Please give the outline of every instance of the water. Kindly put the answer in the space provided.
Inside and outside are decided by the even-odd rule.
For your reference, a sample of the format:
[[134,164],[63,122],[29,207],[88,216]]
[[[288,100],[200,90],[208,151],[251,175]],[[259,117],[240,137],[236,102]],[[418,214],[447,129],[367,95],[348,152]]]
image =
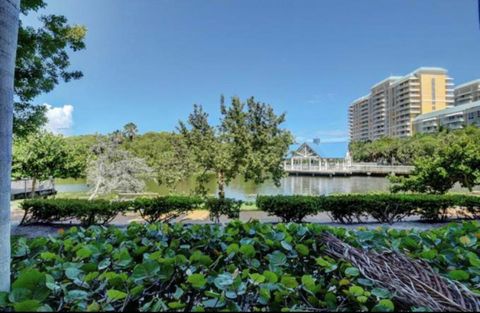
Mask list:
[[[279,194],[290,195],[294,194],[309,195],[325,195],[337,193],[359,193],[388,191],[389,185],[388,179],[384,177],[323,177],[297,176],[289,176],[282,179],[279,187],[275,186],[273,182],[267,182],[257,185],[251,182],[245,182],[240,179],[234,180],[226,189],[226,196],[247,201],[251,201],[255,199],[256,195],[268,195]],[[90,189],[83,180],[57,180],[56,187],[59,193],[85,193]],[[182,182],[178,185],[174,192],[175,193],[187,194],[193,191],[195,187],[195,182],[191,179]],[[169,194],[171,191],[164,186],[160,186],[154,182],[148,182],[146,191],[157,193],[162,195]],[[216,192],[216,184],[213,177],[207,186],[208,191],[212,194]]]

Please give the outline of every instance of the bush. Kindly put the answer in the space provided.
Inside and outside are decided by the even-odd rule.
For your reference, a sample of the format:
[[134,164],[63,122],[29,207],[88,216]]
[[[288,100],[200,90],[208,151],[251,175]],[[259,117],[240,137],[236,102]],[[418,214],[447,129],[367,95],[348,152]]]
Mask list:
[[281,218],[283,222],[301,222],[307,215],[316,215],[319,211],[319,202],[324,197],[306,196],[298,195],[290,196],[279,195],[275,196],[257,196],[256,204],[259,209],[266,212],[271,216],[276,216]]
[[129,312],[168,311],[244,311],[267,312],[294,311],[375,311],[389,298],[393,303],[389,310],[418,311],[425,308],[400,306],[395,297],[396,290],[381,289],[363,276],[359,270],[343,260],[330,258],[319,240],[323,232],[329,232],[351,245],[379,251],[394,250],[422,260],[437,270],[440,275],[461,279],[465,287],[477,292],[480,275],[480,260],[478,256],[480,245],[474,234],[480,234],[480,224],[476,222],[463,223],[426,231],[389,229],[365,230],[349,230],[310,224],[271,224],[233,222],[224,227],[216,225],[146,224],[131,223],[127,229],[95,226],[86,229],[73,227],[56,237],[30,239],[19,237],[12,239],[12,290],[10,294],[0,293],[0,311],[125,311]]
[[240,209],[243,201],[227,198],[220,199],[218,198],[208,198],[205,202],[205,209],[209,210],[210,220],[218,224],[220,220],[220,216],[224,215],[232,219],[238,219],[240,214]]
[[129,208],[129,202],[113,202],[105,200],[97,200],[69,199],[30,199],[22,202],[21,207],[24,211],[24,216],[21,222],[22,225],[34,223],[45,223],[60,222],[75,219],[79,220],[83,225],[106,224],[115,218],[118,214],[126,212]]
[[[471,218],[480,218],[480,197],[468,195],[396,194],[350,194],[348,195],[314,196],[306,196],[294,195],[258,196],[256,201],[257,207],[271,215],[278,216],[284,222],[301,222],[307,216],[324,212],[330,216],[333,221],[345,224],[365,221],[370,217],[382,223],[393,223],[401,220],[409,216],[415,215],[424,220],[435,222],[447,220],[453,212],[462,217]],[[151,199],[143,198],[130,201],[121,201],[66,199],[34,199],[24,201],[21,206],[25,213],[21,224],[60,222],[75,219],[79,221],[84,225],[103,224],[108,223],[119,214],[123,214],[128,211],[138,212],[146,222],[168,222],[177,217],[203,205],[210,213],[210,219],[218,223],[222,214],[234,220],[239,218],[242,200],[209,198],[202,202],[201,198],[182,196],[165,196]]]
[[480,197],[461,195],[453,195],[450,197],[454,198],[453,202],[464,210],[459,213],[464,217],[477,219],[480,218]]
[[328,213],[332,220],[341,223],[349,224],[355,222],[361,222],[368,217],[366,212],[367,202],[363,198],[353,195],[344,195],[340,196],[326,196],[320,204],[319,211],[324,211]]
[[448,209],[460,204],[456,202],[457,198],[446,195],[417,195],[413,196],[411,200],[414,204],[416,208],[415,213],[425,220],[429,221],[438,222],[445,221],[448,219],[449,215]]
[[202,200],[196,197],[180,196],[162,196],[164,197],[148,198],[140,198],[133,201],[131,205],[134,211],[140,213],[140,214],[144,220],[150,223],[159,222],[167,222],[197,208],[202,204]]
[[317,214],[323,212],[327,213],[333,221],[345,224],[357,222],[362,222],[371,217],[379,222],[391,224],[413,215],[418,215],[422,219],[435,222],[444,221],[450,217],[449,209],[456,207],[458,213],[465,217],[474,218],[480,216],[480,197],[465,195],[441,195],[419,194],[350,194],[346,195],[316,196],[286,196],[282,195],[272,196],[258,196],[257,201],[257,208],[279,217],[284,221],[290,221],[301,222],[305,216]]
[[21,224],[60,222],[75,219],[81,222],[83,225],[106,224],[113,220],[119,214],[123,214],[128,211],[134,211],[139,213],[145,221],[152,223],[157,221],[166,222],[198,207],[202,204],[201,198],[182,196],[165,196],[154,198],[139,198],[135,200],[127,201],[90,200],[80,199],[36,199],[26,200],[22,202],[21,207],[25,212]]

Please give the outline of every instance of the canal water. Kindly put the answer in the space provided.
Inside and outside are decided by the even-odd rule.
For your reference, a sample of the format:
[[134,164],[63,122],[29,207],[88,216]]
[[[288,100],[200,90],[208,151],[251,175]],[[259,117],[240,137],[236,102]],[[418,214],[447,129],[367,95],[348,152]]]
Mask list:
[[[388,191],[389,185],[388,179],[383,177],[321,177],[299,176],[288,176],[281,180],[280,186],[276,186],[273,182],[269,181],[258,185],[251,182],[245,182],[240,179],[233,180],[226,189],[226,193],[227,197],[250,201],[254,200],[257,195],[270,195],[279,194],[290,195],[294,194],[309,195],[325,195],[337,193],[360,193]],[[173,193],[187,194],[192,192],[195,187],[195,181],[192,179],[181,182],[174,191],[170,190],[164,186],[160,186],[152,181],[147,183],[146,192],[153,192],[163,195]],[[84,180],[57,180],[56,187],[59,193],[87,193],[89,188]],[[216,184],[214,179],[212,178],[206,187],[210,193],[216,193]]]

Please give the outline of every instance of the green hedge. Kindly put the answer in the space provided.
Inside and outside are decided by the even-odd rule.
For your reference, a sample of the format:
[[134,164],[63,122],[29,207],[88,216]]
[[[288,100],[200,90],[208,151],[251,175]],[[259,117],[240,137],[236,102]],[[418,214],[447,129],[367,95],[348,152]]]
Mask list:
[[230,218],[238,218],[240,209],[242,202],[231,199],[218,199],[212,198],[205,201],[198,197],[182,196],[164,196],[153,198],[139,198],[134,200],[126,201],[90,200],[82,199],[32,199],[23,201],[21,207],[24,211],[24,217],[20,224],[44,223],[61,222],[75,219],[79,221],[84,225],[107,224],[119,214],[123,214],[127,212],[136,212],[140,214],[144,220],[150,223],[159,222],[167,222],[197,208],[204,207],[210,211],[210,219],[218,222],[221,215],[226,215]]
[[149,198],[140,198],[132,201],[131,206],[135,212],[138,212],[144,220],[150,223],[157,222],[167,222],[201,206],[203,202],[201,198],[184,196],[163,196],[165,197]]
[[[350,195],[314,196],[306,196],[296,195],[258,196],[256,202],[257,208],[279,218],[285,222],[301,222],[305,217],[324,212],[330,216],[332,220],[343,224],[358,222],[363,222],[368,218],[372,218],[379,222],[386,223],[394,223],[414,214],[427,221],[445,221],[449,216],[451,208],[459,217],[470,218],[480,218],[480,196],[460,195],[397,194],[352,194]],[[106,224],[118,215],[131,211],[138,212],[146,222],[167,222],[194,209],[202,207],[210,211],[210,220],[219,222],[221,214],[233,219],[238,219],[242,201],[231,199],[223,199],[209,198],[205,200],[196,197],[182,196],[164,196],[151,199],[144,198],[128,201],[87,200],[71,199],[37,199],[25,200],[20,207],[26,211],[22,224],[59,222],[75,219],[85,225],[100,224]]]
[[300,222],[307,216],[316,214],[318,211],[320,197],[295,195],[291,196],[280,195],[276,196],[257,196],[257,200],[256,204],[258,208],[272,216],[276,216],[281,218],[283,222]]
[[20,224],[43,223],[60,222],[75,219],[79,220],[83,225],[106,224],[115,218],[119,214],[124,214],[130,207],[130,202],[113,202],[105,200],[92,200],[92,201],[80,199],[30,199],[22,202],[21,207],[24,211],[24,216]]
[[438,195],[416,194],[354,194],[350,195],[314,196],[286,196],[282,195],[272,196],[257,196],[257,208],[279,217],[284,221],[293,221],[300,222],[307,216],[325,212],[336,222],[343,223],[364,222],[369,216],[381,223],[393,223],[412,215],[417,215],[424,220],[433,221],[445,221],[449,216],[449,209],[456,209],[456,213],[459,217],[472,218],[480,218],[480,197],[465,195]]

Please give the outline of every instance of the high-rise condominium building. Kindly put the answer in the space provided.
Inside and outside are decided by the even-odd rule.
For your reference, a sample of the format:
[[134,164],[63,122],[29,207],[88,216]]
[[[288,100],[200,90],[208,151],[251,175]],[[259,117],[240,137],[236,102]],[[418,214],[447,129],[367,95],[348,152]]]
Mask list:
[[349,114],[350,136],[351,140],[356,141],[363,141],[369,139],[369,94],[356,100],[352,103],[349,109]]
[[461,105],[467,103],[478,101],[480,100],[480,79],[476,80],[457,86],[454,91],[455,101],[455,105]]
[[374,140],[384,136],[399,137],[411,136],[413,132],[413,119],[421,114],[443,109],[453,105],[454,101],[452,80],[447,74],[447,70],[440,68],[420,68],[405,76],[392,76],[374,85],[371,89],[370,94],[355,101],[349,107],[350,137],[352,141],[367,140]]

